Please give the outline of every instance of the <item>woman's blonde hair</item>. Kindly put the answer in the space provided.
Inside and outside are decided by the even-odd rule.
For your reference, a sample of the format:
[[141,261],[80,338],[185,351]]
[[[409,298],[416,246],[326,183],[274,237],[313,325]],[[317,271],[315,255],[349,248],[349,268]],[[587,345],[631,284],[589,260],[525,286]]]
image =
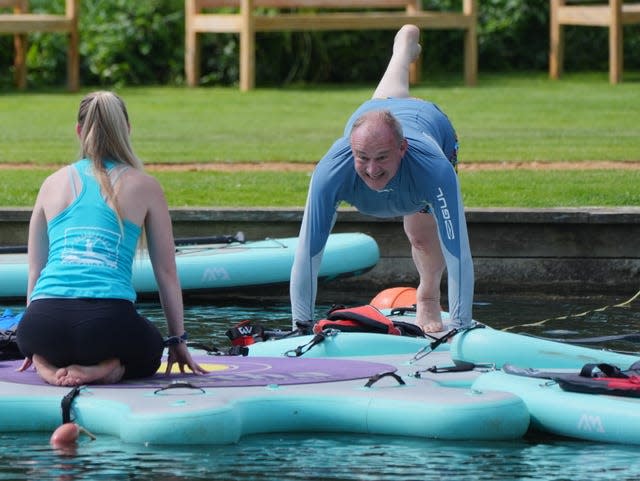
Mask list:
[[140,159],[134,153],[130,143],[130,127],[128,113],[124,101],[115,93],[107,91],[96,91],[87,95],[81,100],[77,120],[80,130],[81,157],[91,160],[95,174],[106,200],[111,202],[122,225],[122,217],[117,200],[117,191],[110,180],[106,166],[107,161],[111,161],[117,164],[124,164],[141,171],[144,167]]

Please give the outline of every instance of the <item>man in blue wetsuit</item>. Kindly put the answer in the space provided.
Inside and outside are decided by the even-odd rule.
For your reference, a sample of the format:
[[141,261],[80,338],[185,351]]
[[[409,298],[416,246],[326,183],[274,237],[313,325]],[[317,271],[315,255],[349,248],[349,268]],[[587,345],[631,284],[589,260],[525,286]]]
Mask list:
[[406,24],[396,33],[391,60],[371,99],[358,108],[348,121],[343,136],[337,140],[318,164],[312,176],[291,277],[290,290],[293,322],[313,320],[319,268],[324,247],[336,219],[338,203],[345,201],[363,213],[378,217],[403,216],[404,229],[412,247],[412,256],[420,278],[417,294],[416,322],[426,332],[443,331],[440,303],[440,283],[446,266],[448,277],[448,306],[450,315],[449,328],[469,326],[472,318],[473,268],[462,201],[455,167],[457,162],[457,140],[455,131],[445,114],[435,105],[409,96],[409,65],[420,55],[419,28]]

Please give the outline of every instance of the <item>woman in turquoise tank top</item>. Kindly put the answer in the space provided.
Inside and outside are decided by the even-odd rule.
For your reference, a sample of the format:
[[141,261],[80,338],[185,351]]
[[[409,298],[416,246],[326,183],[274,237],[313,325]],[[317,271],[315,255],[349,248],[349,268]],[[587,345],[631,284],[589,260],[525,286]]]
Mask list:
[[[198,375],[205,372],[192,358],[187,348],[183,320],[183,301],[176,269],[171,220],[162,188],[156,180],[142,171],[142,164],[132,150],[129,136],[130,126],[126,106],[120,97],[111,92],[102,91],[89,94],[80,103],[76,130],[81,144],[81,160],[54,173],[43,182],[34,206],[29,227],[28,253],[29,271],[26,309],[17,331],[17,341],[25,360],[20,370],[24,371],[33,364],[41,377],[50,384],[68,386],[95,383],[115,383],[122,379],[151,376],[158,370],[165,344],[169,349],[167,374],[176,363],[183,372],[186,366]],[[159,289],[159,296],[167,322],[168,342],[163,340],[159,330],[136,311],[134,304],[136,295],[131,282],[132,262],[143,231]]]

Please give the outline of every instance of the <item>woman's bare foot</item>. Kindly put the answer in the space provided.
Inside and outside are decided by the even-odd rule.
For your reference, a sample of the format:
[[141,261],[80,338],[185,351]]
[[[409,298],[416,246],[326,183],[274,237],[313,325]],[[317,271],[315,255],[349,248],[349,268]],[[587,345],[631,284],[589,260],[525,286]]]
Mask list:
[[58,378],[57,373],[59,370],[59,368],[50,363],[44,358],[40,355],[34,354],[32,357],[32,361],[38,375],[46,382],[53,385],[58,385]]
[[125,370],[124,367],[117,358],[104,361],[96,365],[71,365],[64,367],[58,367],[52,364],[40,355],[34,354],[32,357],[32,361],[39,376],[46,382],[53,385],[64,386],[79,386],[85,384],[113,384],[118,382],[122,379]]
[[403,26],[397,33],[394,40],[393,55],[407,55],[407,63],[412,63],[418,58],[421,52],[421,45],[419,44],[420,32],[419,28],[414,25],[407,24]]
[[57,384],[65,386],[77,386],[85,384],[113,384],[119,382],[122,378],[124,374],[124,366],[116,358],[104,361],[96,365],[78,365],[74,364],[58,370]]

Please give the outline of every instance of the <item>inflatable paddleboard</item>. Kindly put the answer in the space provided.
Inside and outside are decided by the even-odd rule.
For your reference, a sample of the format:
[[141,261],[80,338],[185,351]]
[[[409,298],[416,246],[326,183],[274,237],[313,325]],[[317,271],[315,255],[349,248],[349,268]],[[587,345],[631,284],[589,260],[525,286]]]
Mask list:
[[[402,368],[416,367],[412,361],[417,348],[426,354],[418,364],[429,365],[442,369],[446,364],[475,366],[472,370],[445,374],[417,369],[420,375],[442,385],[468,386],[474,392],[508,392],[522,399],[531,415],[531,428],[550,434],[592,441],[634,444],[640,444],[640,386],[636,378],[607,380],[586,379],[577,374],[585,364],[600,366],[612,364],[626,370],[639,360],[637,356],[590,348],[521,334],[509,333],[478,324],[477,327],[457,333],[449,344],[440,345],[430,352],[431,339],[379,334],[342,332],[330,334],[320,342],[307,349],[312,337],[285,339],[275,342],[258,343],[249,347],[250,354],[295,355],[338,358],[352,356],[357,358],[375,353],[382,359],[386,358],[381,354],[406,355]],[[393,306],[398,298],[407,294],[403,288],[378,298],[381,307]],[[414,313],[408,309],[394,315],[391,308],[383,310],[394,320],[412,321]],[[620,395],[622,384],[633,387],[624,396]],[[447,313],[442,313],[446,325]],[[528,368],[519,369],[511,364]]]
[[[572,392],[564,391],[557,382],[547,379],[510,374],[500,371],[496,371],[480,375],[473,384],[473,388],[480,391],[487,390],[499,390],[513,393],[524,401],[531,416],[531,428],[551,434],[591,441],[640,445],[640,398]],[[558,375],[569,372],[565,370],[555,370]]]
[[[176,264],[182,288],[186,293],[211,292],[261,286],[271,286],[288,284],[297,242],[297,237],[267,239],[259,241],[236,242],[220,244],[205,244],[181,245],[176,247]],[[362,233],[339,233],[330,235],[324,253],[319,273],[319,281],[328,281],[342,277],[360,275],[373,268],[379,260],[379,248],[374,239]],[[0,299],[23,299],[26,295],[28,269],[26,253],[0,253]],[[157,288],[150,260],[145,256],[133,261],[133,285],[138,295],[156,295]]]
[[489,364],[499,368],[506,364],[511,364],[522,367],[537,368],[569,368],[580,369],[585,363],[606,363],[616,365],[625,370],[638,360],[637,356],[619,353],[602,349],[596,349],[520,334],[502,331],[483,326],[484,327],[467,330],[456,335],[453,339],[451,345],[451,355],[454,360],[479,364]]
[[[68,410],[71,419],[95,435],[108,434],[130,443],[174,445],[237,443],[243,436],[261,433],[319,432],[373,434],[456,440],[507,440],[522,437],[529,425],[529,415],[523,402],[513,394],[491,391],[477,392],[468,388],[448,387],[429,379],[408,376],[408,369],[395,364],[392,358],[342,359],[319,358],[195,356],[210,373],[202,376],[178,373],[169,377],[160,374],[148,379],[124,382],[111,386],[89,386],[79,389]],[[33,370],[22,373],[15,372],[20,361],[0,362],[0,429],[3,433],[33,431],[53,432],[62,423],[61,402],[71,389],[46,385]]]
[[[112,386],[90,386],[82,388],[72,404],[73,419],[91,432],[118,436],[125,442],[164,444],[223,444],[238,442],[245,435],[261,433],[318,432],[382,434],[457,440],[495,440],[518,439],[531,427],[551,433],[596,441],[640,443],[640,415],[634,415],[640,399],[565,392],[552,381],[508,374],[498,369],[507,363],[563,371],[582,367],[587,362],[616,364],[624,369],[636,361],[637,357],[496,330],[479,324],[456,333],[448,343],[436,338],[328,330],[319,342],[316,335],[292,336],[250,344],[247,357],[207,356],[199,352],[196,357],[210,372],[203,377],[180,373],[169,378],[159,374],[149,379],[125,382]],[[0,429],[7,431],[53,431],[60,423],[60,402],[70,389],[45,385],[34,372],[15,373],[18,361],[0,362]],[[407,303],[406,292],[396,292],[391,300],[383,299],[383,312],[395,321],[412,322],[416,314],[410,309],[397,309],[394,302]],[[449,315],[442,314],[446,329]]]

